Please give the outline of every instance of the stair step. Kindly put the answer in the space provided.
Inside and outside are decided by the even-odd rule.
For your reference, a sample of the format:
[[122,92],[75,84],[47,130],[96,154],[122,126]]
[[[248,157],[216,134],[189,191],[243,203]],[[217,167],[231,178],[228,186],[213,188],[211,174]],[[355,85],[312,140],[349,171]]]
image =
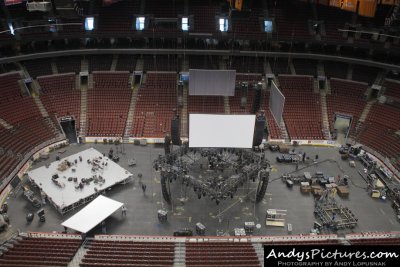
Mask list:
[[129,141],[129,137],[131,136],[133,124],[133,120],[135,111],[137,96],[139,91],[140,85],[138,85],[133,88],[130,104],[127,119],[125,127],[123,140],[124,140],[125,143],[125,140]]
[[230,114],[230,109],[229,98],[228,96],[224,96],[224,113],[226,114]]
[[183,86],[183,106],[181,112],[181,137],[188,137],[188,96],[188,89],[187,84]]
[[110,71],[114,71],[116,70],[117,62],[118,64],[118,59],[119,55],[115,54],[114,53],[112,63],[110,69]]
[[[85,85],[81,85],[81,101],[80,120],[80,129],[79,136],[82,137],[86,136],[87,117],[87,86]],[[89,78],[91,76],[90,74]]]

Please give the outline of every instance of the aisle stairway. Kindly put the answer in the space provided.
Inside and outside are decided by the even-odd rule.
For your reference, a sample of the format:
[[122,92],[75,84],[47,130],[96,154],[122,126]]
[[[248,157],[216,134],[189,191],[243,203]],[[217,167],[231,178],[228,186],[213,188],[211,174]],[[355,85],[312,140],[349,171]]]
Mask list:
[[226,114],[230,114],[230,109],[229,98],[228,96],[224,96],[224,113]]
[[330,140],[331,138],[329,123],[328,112],[327,110],[326,95],[325,91],[321,91],[320,93],[321,105],[322,116],[323,126],[323,131],[325,139],[326,139]]
[[136,103],[137,98],[139,89],[140,88],[140,84],[136,84],[133,89],[130,104],[127,119],[125,127],[124,135],[123,140],[124,142],[128,142],[129,140],[130,135],[132,131],[133,119],[135,113]]
[[286,125],[283,119],[282,117],[282,119],[279,126],[282,134],[282,136],[285,140],[285,143],[290,143],[290,138],[287,131]]
[[113,55],[112,65],[111,63],[110,71],[115,71],[116,69],[117,64],[118,62],[118,58],[119,56],[115,54],[116,55]]
[[53,61],[51,63],[52,74],[58,74],[59,73],[58,70],[56,63]]
[[39,97],[33,97],[34,101],[43,117],[49,117],[49,115],[47,111],[44,106]]
[[7,123],[7,122],[0,118],[0,125],[5,128],[8,129],[14,128],[13,127],[13,126]]
[[186,250],[185,243],[177,242],[176,244],[175,242],[174,256],[174,260],[173,267],[182,267],[186,266],[185,263],[186,254]]
[[188,89],[187,84],[183,86],[183,106],[181,110],[181,137],[188,137]]
[[83,137],[86,136],[87,124],[87,89],[88,89],[86,84],[81,84],[81,103],[80,108],[81,106],[80,115],[80,129],[79,136]]
[[363,112],[362,112],[360,117],[359,122],[361,122],[361,123],[365,121],[369,113],[372,106],[376,101],[377,100],[371,100],[373,101],[369,101],[365,106]]

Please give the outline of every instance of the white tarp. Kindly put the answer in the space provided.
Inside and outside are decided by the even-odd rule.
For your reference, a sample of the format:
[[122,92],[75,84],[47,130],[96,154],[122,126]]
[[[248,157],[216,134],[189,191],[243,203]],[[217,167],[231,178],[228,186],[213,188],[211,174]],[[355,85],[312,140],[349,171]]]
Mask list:
[[272,81],[271,86],[271,91],[269,99],[269,108],[277,123],[279,125],[281,121],[285,103],[285,97],[283,94],[276,85],[274,81]]
[[100,195],[80,211],[67,220],[62,223],[62,226],[75,230],[82,233],[86,233],[92,229],[108,217],[117,210],[123,206],[123,203],[122,203]]
[[224,96],[234,96],[235,85],[236,75],[236,70],[215,70],[193,69],[189,69],[189,95],[201,95]]
[[202,114],[190,114],[189,119],[189,147],[213,147],[236,148],[251,148],[253,143],[253,139],[255,123],[255,115],[224,115]]

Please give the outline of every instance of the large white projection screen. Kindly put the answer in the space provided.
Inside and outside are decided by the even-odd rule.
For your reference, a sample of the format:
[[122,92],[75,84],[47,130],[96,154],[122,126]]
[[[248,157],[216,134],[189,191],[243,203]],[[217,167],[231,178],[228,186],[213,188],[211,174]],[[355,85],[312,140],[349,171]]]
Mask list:
[[200,114],[189,114],[189,147],[213,147],[236,148],[252,148],[255,123],[255,115],[222,115]]
[[189,95],[201,95],[224,96],[234,96],[235,83],[236,77],[236,70],[211,70],[193,69],[189,69]]
[[269,106],[270,110],[278,125],[279,125],[282,119],[282,116],[285,103],[285,98],[281,91],[278,88],[274,82],[275,81],[272,81],[270,95],[269,102]]

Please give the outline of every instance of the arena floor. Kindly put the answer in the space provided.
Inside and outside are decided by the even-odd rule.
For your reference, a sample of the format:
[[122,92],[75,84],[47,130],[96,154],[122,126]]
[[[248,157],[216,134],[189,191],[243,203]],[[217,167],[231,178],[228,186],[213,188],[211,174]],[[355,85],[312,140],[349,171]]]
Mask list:
[[[157,156],[164,153],[162,147],[154,146],[146,146],[124,145],[125,154],[120,153],[121,146],[117,149],[114,145],[96,144],[85,144],[68,146],[62,157],[68,156],[92,147],[103,153],[107,153],[112,146],[121,158],[119,164],[134,174],[135,180],[128,184],[115,186],[107,192],[106,196],[124,203],[128,209],[126,218],[122,216],[121,211],[116,212],[106,220],[107,234],[158,235],[172,235],[174,231],[184,228],[195,229],[195,225],[198,221],[205,225],[207,235],[215,235],[220,230],[233,235],[233,228],[244,227],[244,222],[252,221],[261,224],[261,228],[255,230],[254,235],[288,235],[287,228],[265,226],[266,209],[276,209],[287,210],[286,223],[293,224],[293,234],[309,233],[315,220],[314,213],[314,200],[312,194],[302,195],[297,184],[290,190],[279,178],[281,174],[294,171],[296,166],[277,163],[275,158],[279,153],[267,151],[265,156],[271,161],[272,167],[270,182],[264,200],[258,204],[254,204],[254,190],[257,184],[251,182],[249,186],[239,190],[233,199],[229,198],[218,205],[207,198],[199,199],[192,189],[175,182],[171,186],[173,205],[166,205],[162,199],[159,174],[152,169],[152,162]],[[356,170],[363,168],[358,162],[356,168],[351,168],[346,161],[341,160],[337,148],[315,147],[296,147],[297,152],[305,152],[313,159],[317,153],[321,162],[327,159],[332,160],[301,170],[313,173],[320,171],[332,176],[347,174],[350,178],[350,197],[346,199],[336,198],[339,203],[350,208],[359,219],[357,227],[351,230],[338,232],[338,234],[353,232],[378,231],[398,231],[400,228],[389,202],[373,199],[367,195],[365,182]],[[61,223],[77,212],[80,208],[64,215],[59,214],[50,204],[45,204],[46,222],[39,222],[37,215],[31,223],[27,223],[26,218],[27,212],[37,212],[20,191],[8,198],[11,229],[15,231],[39,231],[43,232],[62,231]],[[157,211],[163,208],[168,210],[168,222],[164,224],[159,223],[157,216]],[[57,152],[53,152],[48,159],[35,164],[32,169],[40,167],[55,160]],[[142,182],[147,186],[146,194],[142,190],[137,176],[138,172],[143,174]],[[137,167],[129,167],[127,161],[133,157],[137,160]],[[100,227],[96,227],[88,235],[94,235],[102,232]]]

